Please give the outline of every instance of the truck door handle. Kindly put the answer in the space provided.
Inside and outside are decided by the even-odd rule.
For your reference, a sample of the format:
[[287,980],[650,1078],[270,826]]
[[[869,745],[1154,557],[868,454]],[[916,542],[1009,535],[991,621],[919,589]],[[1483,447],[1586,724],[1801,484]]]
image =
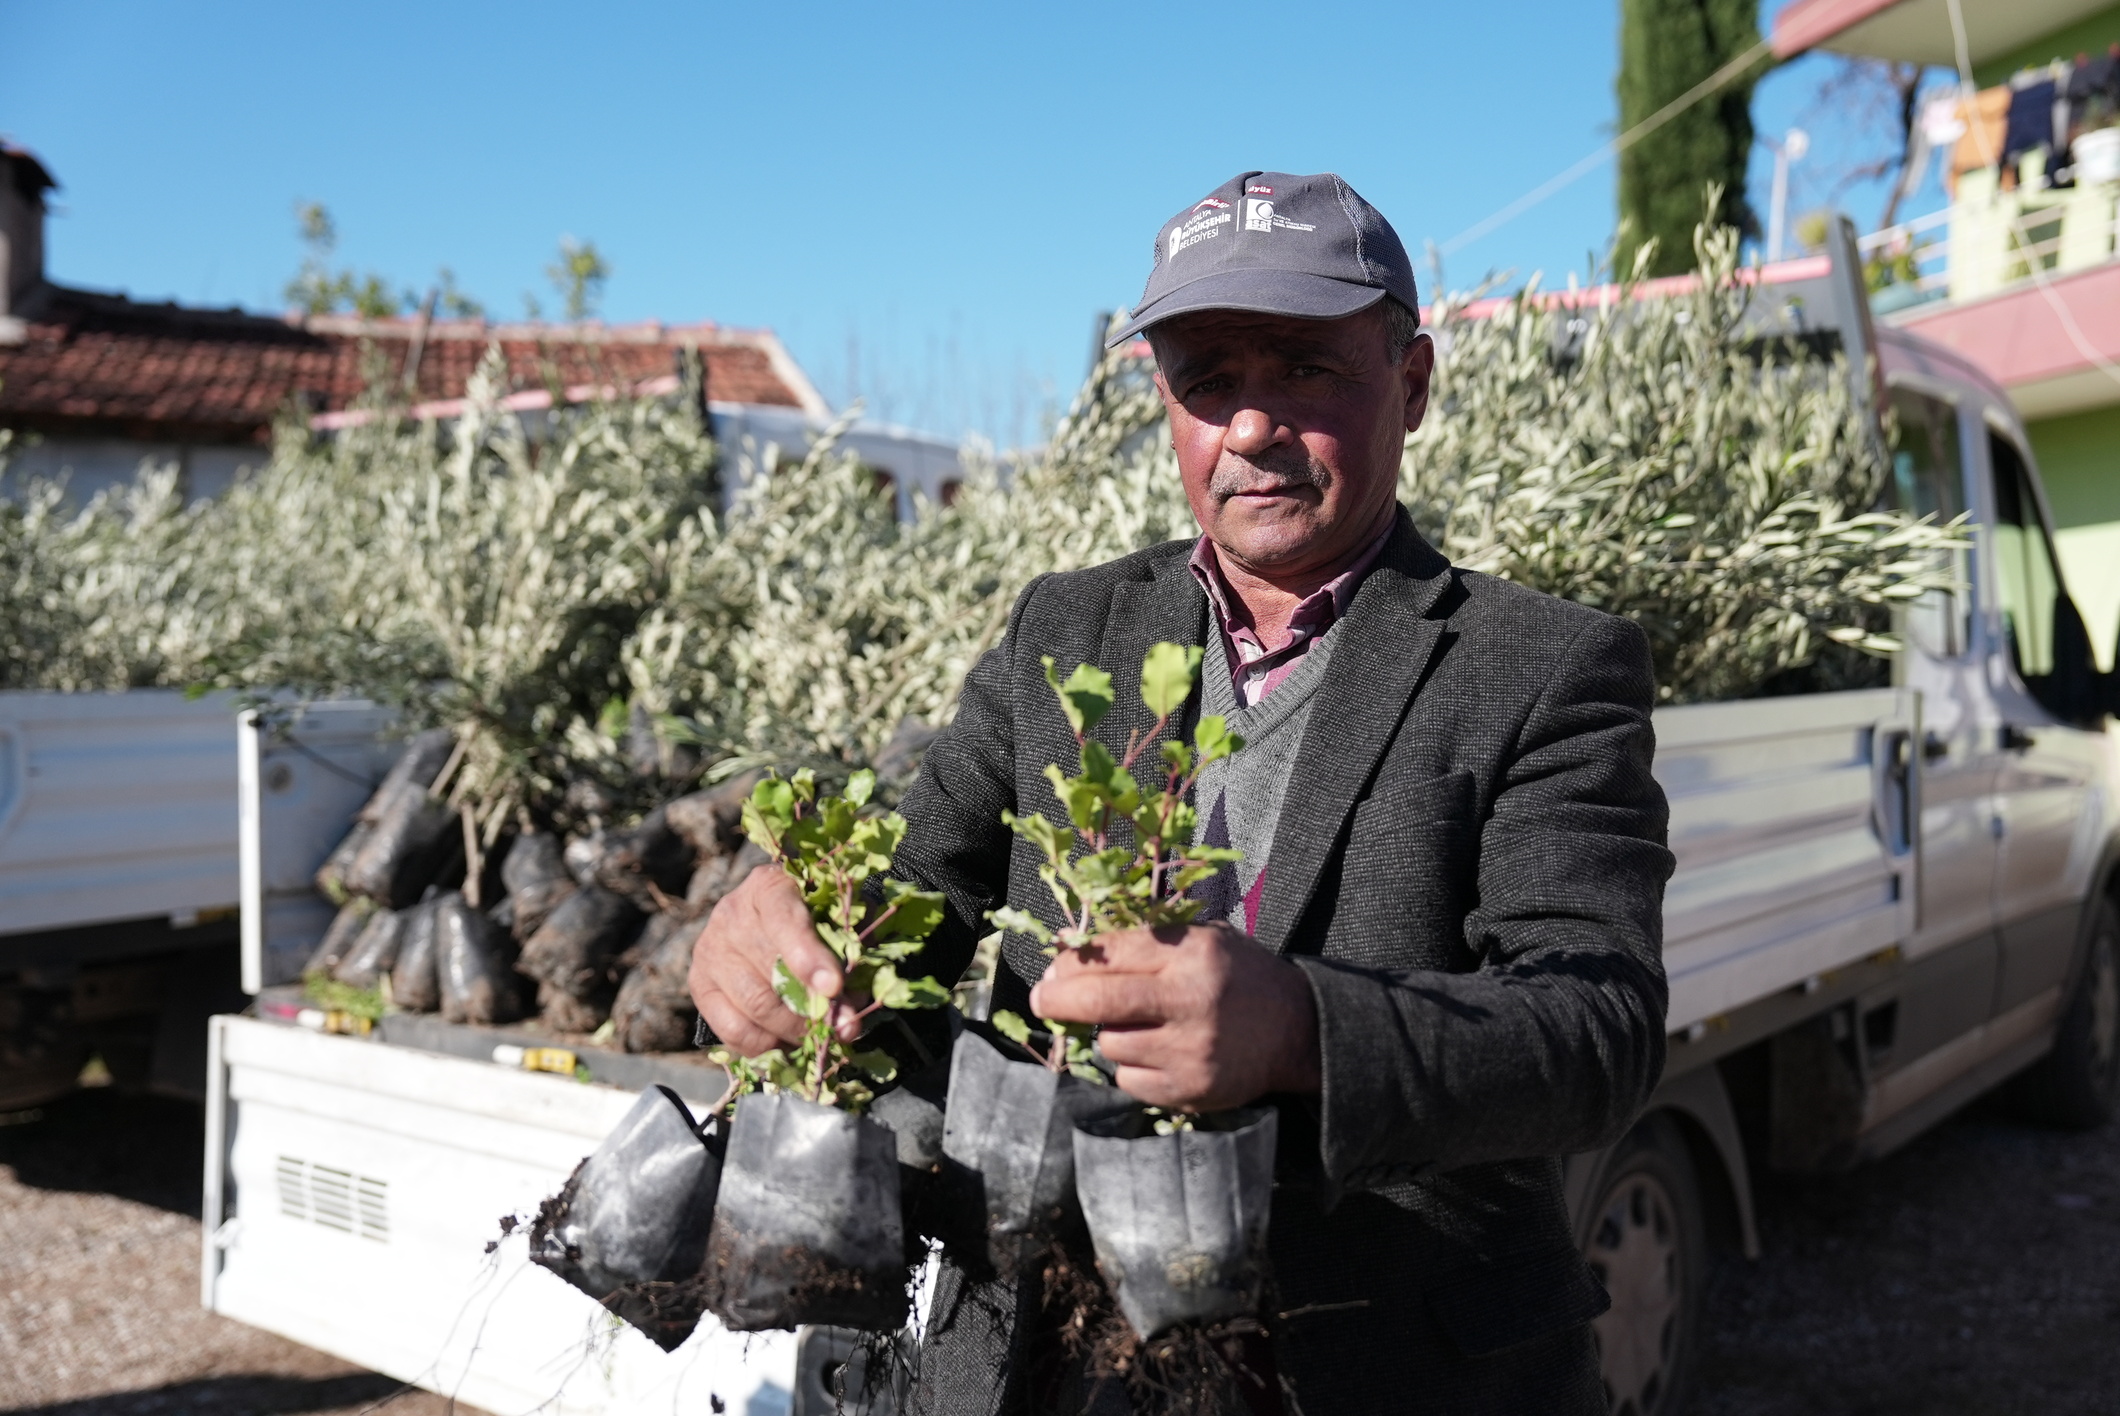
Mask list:
[[1949,756],[1950,746],[1949,741],[1932,731],[1924,732],[1922,754],[1924,761],[1933,761]]
[[2034,740],[2028,731],[2018,725],[2005,723],[2000,730],[2000,746],[2005,751],[2022,751],[2030,749],[2034,744]]

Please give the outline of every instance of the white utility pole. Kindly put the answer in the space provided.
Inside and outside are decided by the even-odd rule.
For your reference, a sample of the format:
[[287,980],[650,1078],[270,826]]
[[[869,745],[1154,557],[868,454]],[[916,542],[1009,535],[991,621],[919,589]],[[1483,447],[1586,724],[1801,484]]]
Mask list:
[[1786,230],[1788,169],[1791,163],[1801,161],[1808,149],[1808,134],[1800,128],[1790,128],[1780,142],[1766,140],[1776,154],[1772,185],[1766,259],[1770,262],[1782,260]]

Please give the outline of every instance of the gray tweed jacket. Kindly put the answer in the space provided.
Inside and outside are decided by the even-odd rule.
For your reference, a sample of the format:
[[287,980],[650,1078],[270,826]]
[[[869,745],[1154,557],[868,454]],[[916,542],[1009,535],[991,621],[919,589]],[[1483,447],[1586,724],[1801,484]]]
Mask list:
[[[1666,985],[1659,951],[1667,808],[1651,772],[1653,683],[1646,638],[1629,622],[1449,565],[1400,512],[1398,529],[1335,631],[1334,660],[1300,748],[1274,842],[1255,937],[1303,966],[1317,996],[1323,1058],[1322,1095],[1279,1099],[1282,1142],[1271,1222],[1275,1357],[1294,1406],[1315,1416],[1373,1412],[1603,1412],[1588,1323],[1608,1302],[1576,1251],[1562,1200],[1560,1157],[1617,1140],[1649,1098],[1663,1066]],[[1003,900],[1058,922],[1030,850],[998,824],[1002,809],[1060,812],[1041,768],[1069,758],[1073,746],[1040,664],[1092,662],[1113,673],[1119,702],[1097,732],[1116,751],[1150,719],[1138,696],[1138,665],[1153,642],[1205,643],[1208,606],[1186,567],[1189,543],[1171,542],[1094,569],[1036,579],[1014,605],[1006,639],[969,673],[955,722],[933,745],[902,809],[910,824],[898,870],[947,894],[950,918],[928,947],[942,977],[961,971]],[[1027,1295],[945,1273],[934,1309],[915,1406],[930,1413],[1002,1416],[1049,1403],[1024,1387]],[[1028,939],[1007,938],[994,1006],[1022,1010],[1045,961]]]

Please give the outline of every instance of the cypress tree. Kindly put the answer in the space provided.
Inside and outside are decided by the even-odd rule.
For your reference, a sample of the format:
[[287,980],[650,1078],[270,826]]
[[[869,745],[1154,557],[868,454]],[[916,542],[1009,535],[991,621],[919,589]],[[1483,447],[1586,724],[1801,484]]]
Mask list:
[[[1713,181],[1724,189],[1714,220],[1754,235],[1759,225],[1745,195],[1746,166],[1753,139],[1749,100],[1761,70],[1756,67],[1681,113],[1619,156],[1620,261],[1622,273],[1630,268],[1635,250],[1649,239],[1658,242],[1650,273],[1661,276],[1693,270],[1692,231],[1702,217],[1705,185]],[[1617,82],[1620,132],[1630,129],[1758,43],[1757,0],[1621,0],[1621,65]]]

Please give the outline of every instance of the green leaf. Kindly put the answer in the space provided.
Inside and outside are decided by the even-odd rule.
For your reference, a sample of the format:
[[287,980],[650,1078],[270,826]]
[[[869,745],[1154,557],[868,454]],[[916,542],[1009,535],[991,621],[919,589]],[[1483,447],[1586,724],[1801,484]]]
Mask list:
[[[746,832],[761,849],[774,850],[779,838],[794,820],[794,793],[789,783],[776,778],[765,778],[755,786],[746,805],[744,820]],[[754,818],[761,829],[753,832]]]
[[845,799],[855,808],[865,806],[873,795],[876,782],[876,775],[873,770],[862,768],[851,774],[844,795]]
[[1051,944],[1055,937],[1054,932],[1034,916],[1016,907],[1006,907],[986,912],[986,919],[999,928],[1024,935],[1042,944]]
[[871,938],[878,941],[909,941],[925,939],[945,918],[946,904],[944,896],[938,892],[921,891],[907,883],[893,880],[885,883],[886,904],[896,907]]
[[930,1009],[945,1006],[951,1001],[951,990],[931,977],[918,977],[902,981],[905,991],[902,1001],[889,1006],[900,1009]]
[[1168,770],[1182,778],[1191,773],[1193,764],[1193,753],[1184,743],[1173,740],[1162,742],[1159,749],[1162,758]]
[[794,774],[790,781],[790,786],[795,797],[805,803],[813,801],[816,795],[816,781],[815,772],[808,768],[803,768]]
[[1110,793],[1099,784],[1084,777],[1067,778],[1057,765],[1050,764],[1043,770],[1070,821],[1077,829],[1095,831],[1101,823],[1104,811],[1111,805]]
[[1141,694],[1144,702],[1158,720],[1167,718],[1178,711],[1190,695],[1203,655],[1202,648],[1182,646],[1168,642],[1159,642],[1151,647],[1142,664]]
[[1202,716],[1196,726],[1194,738],[1202,766],[1230,755],[1243,746],[1243,738],[1229,731],[1225,717],[1217,713]]
[[1078,1063],[1070,1062],[1067,1068],[1069,1073],[1082,1081],[1101,1086],[1110,1085],[1110,1079],[1092,1063]]
[[868,1074],[880,1083],[888,1083],[896,1078],[898,1069],[896,1062],[888,1053],[877,1049],[850,1052],[845,1059],[848,1063]]
[[1041,814],[1033,813],[1020,815],[1004,811],[1001,819],[1013,832],[1029,841],[1052,862],[1065,861],[1073,840],[1071,835]]
[[774,973],[774,987],[776,993],[790,1009],[798,1015],[815,1021],[823,1018],[829,1010],[832,999],[823,993],[814,993],[792,974],[784,960],[776,959]]
[[1093,729],[1112,707],[1115,697],[1110,675],[1092,664],[1079,664],[1064,682],[1058,677],[1056,665],[1050,656],[1044,656],[1043,663],[1047,681],[1059,698],[1063,713],[1078,738]]
[[1002,1010],[993,1014],[990,1020],[993,1027],[1005,1037],[1020,1045],[1028,1046],[1031,1029],[1026,1021],[1020,1016],[1011,1011]]

